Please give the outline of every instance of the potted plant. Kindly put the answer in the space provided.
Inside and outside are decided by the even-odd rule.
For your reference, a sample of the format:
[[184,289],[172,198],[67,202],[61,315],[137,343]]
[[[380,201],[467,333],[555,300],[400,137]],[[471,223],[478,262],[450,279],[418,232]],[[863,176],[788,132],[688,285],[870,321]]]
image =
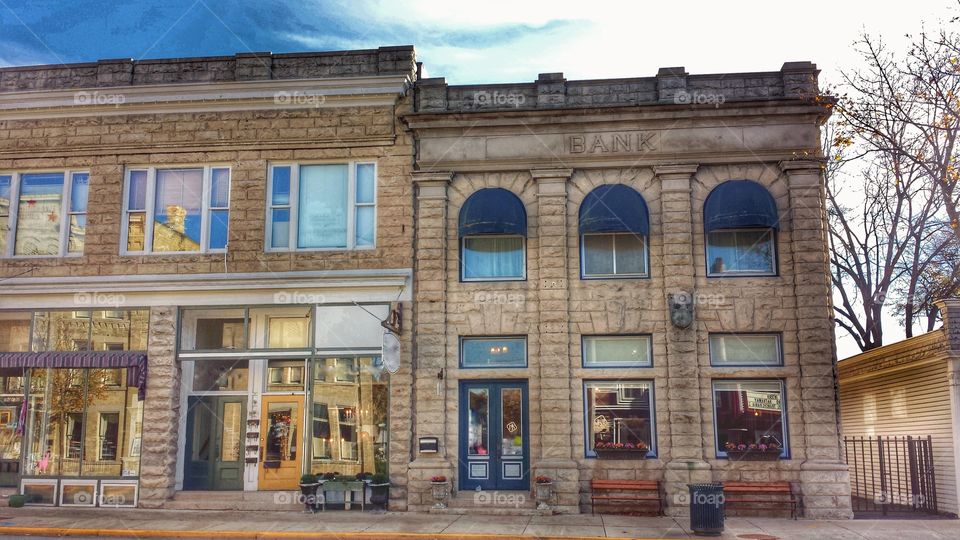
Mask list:
[[651,448],[644,442],[631,443],[609,442],[599,441],[595,443],[594,449],[598,457],[602,459],[645,459]]
[[23,507],[27,501],[26,495],[18,494],[13,494],[8,499],[8,504],[10,507],[19,508]]
[[727,442],[725,448],[728,459],[732,461],[775,461],[779,460],[782,452],[780,445],[773,443],[752,443],[748,444]]
[[550,477],[543,475],[539,475],[535,477],[535,499],[538,504],[537,507],[538,510],[549,510],[549,504],[548,504],[552,497],[552,490],[553,482]]
[[320,484],[317,480],[317,476],[312,474],[303,474],[300,479],[299,486],[306,510],[311,512],[316,510],[316,506],[317,490]]
[[389,500],[389,487],[390,485],[388,475],[381,473],[372,475],[370,480],[369,487],[371,491],[370,502],[381,507],[381,508],[386,511]]
[[435,501],[434,509],[443,509],[447,508],[447,500],[449,496],[449,485],[447,481],[447,477],[443,475],[432,476],[431,481],[432,495]]

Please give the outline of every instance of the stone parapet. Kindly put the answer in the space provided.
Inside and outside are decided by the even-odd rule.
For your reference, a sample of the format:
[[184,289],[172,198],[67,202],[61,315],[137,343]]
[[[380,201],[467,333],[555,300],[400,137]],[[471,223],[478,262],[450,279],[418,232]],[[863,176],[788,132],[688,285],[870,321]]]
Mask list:
[[561,73],[541,73],[537,81],[529,83],[470,85],[447,85],[444,79],[424,79],[418,87],[417,112],[460,112],[494,110],[564,108],[669,104],[684,105],[710,104],[715,105],[733,101],[765,101],[813,98],[819,94],[816,65],[810,62],[786,62],[780,71],[745,73],[689,75],[683,67],[661,68],[655,77],[567,81]]
[[0,68],[0,92],[131,86],[184,83],[209,83],[280,79],[305,79],[389,75],[408,75],[414,79],[416,71],[414,46],[393,46],[364,50],[275,54],[268,52],[254,52],[225,56],[144,60],[122,59],[111,59],[85,63]]

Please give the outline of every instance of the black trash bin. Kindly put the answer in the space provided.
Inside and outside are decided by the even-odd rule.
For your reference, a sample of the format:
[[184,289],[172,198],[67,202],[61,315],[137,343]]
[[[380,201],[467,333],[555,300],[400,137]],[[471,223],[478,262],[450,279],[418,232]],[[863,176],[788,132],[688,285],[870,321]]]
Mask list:
[[705,536],[718,536],[724,531],[724,510],[723,487],[721,483],[702,483],[700,484],[687,484],[690,491],[690,526],[694,534]]

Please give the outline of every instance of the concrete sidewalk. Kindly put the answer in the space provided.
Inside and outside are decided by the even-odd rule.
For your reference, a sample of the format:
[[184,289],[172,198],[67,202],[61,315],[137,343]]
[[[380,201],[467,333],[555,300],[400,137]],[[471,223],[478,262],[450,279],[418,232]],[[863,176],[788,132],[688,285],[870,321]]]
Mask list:
[[[663,517],[644,517],[603,515],[507,516],[329,511],[316,514],[289,512],[225,512],[170,510],[132,510],[41,508],[0,508],[0,535],[171,538],[407,538],[458,538],[473,540],[527,537],[540,538],[689,538],[688,520]],[[775,518],[729,518],[723,538],[750,540],[798,539],[823,540],[921,540],[930,539],[955,540],[960,538],[960,520],[866,520],[832,521],[794,520]]]

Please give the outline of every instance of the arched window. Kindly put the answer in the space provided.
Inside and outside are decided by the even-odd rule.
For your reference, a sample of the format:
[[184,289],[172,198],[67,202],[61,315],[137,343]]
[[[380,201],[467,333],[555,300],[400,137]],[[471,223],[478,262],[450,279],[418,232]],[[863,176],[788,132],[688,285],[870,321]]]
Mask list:
[[525,280],[525,241],[527,225],[524,205],[516,195],[503,188],[485,188],[474,193],[465,202],[459,213],[459,235],[461,243],[461,279],[465,281],[516,280]]
[[731,180],[718,185],[709,195],[704,204],[704,219],[706,239],[707,270],[709,276],[776,275],[776,232],[779,226],[779,217],[775,201],[767,189],[752,180]]
[[581,248],[581,274],[583,278],[648,277],[648,257],[649,215],[647,206],[642,196],[632,188],[621,184],[608,184],[597,187],[584,198],[579,210],[579,229]]

